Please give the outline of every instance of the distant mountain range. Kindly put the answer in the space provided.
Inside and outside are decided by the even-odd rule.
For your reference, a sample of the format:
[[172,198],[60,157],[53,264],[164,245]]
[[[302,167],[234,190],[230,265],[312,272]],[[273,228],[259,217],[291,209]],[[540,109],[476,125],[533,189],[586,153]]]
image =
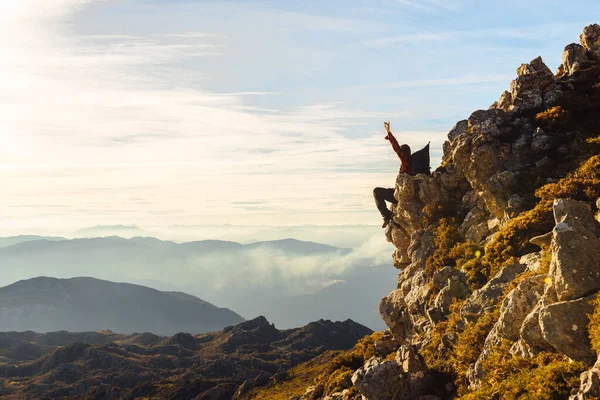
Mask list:
[[[391,265],[375,266],[373,260],[359,257],[350,249],[291,239],[258,242],[245,245],[230,241],[210,240],[179,243],[148,237],[134,237],[128,240],[117,236],[94,238],[70,239],[35,236],[0,238],[0,263],[3,272],[0,276],[0,285],[8,285],[14,282],[41,276],[64,278],[87,276],[110,281],[125,282],[147,286],[163,291],[178,291],[192,294],[221,307],[226,307],[249,319],[264,314],[280,328],[296,327],[321,318],[340,320],[351,318],[374,329],[384,328],[376,308],[379,299],[393,290],[397,272]],[[371,288],[358,296],[361,282],[368,282]]]
[[117,283],[84,277],[68,279],[40,277],[22,281],[0,288],[0,331],[23,331],[30,330],[41,332],[64,330],[76,332],[81,331],[109,330],[120,333],[149,332],[164,335],[171,335],[178,332],[200,333],[220,330],[227,326],[241,323],[244,319],[229,309],[219,308],[194,296],[178,292],[163,292],[142,286],[123,283]]
[[231,399],[237,394],[237,398],[246,399],[247,391],[254,387],[267,385],[274,382],[291,368],[317,356],[332,358],[342,350],[349,349],[362,337],[370,333],[369,329],[352,321],[336,322],[320,320],[297,329],[279,331],[262,316],[216,332],[194,335],[181,333],[168,337],[147,333],[120,335],[109,331],[72,333],[64,331],[41,334],[33,332],[0,332],[0,398],[5,399],[47,399],[62,398],[101,399]]

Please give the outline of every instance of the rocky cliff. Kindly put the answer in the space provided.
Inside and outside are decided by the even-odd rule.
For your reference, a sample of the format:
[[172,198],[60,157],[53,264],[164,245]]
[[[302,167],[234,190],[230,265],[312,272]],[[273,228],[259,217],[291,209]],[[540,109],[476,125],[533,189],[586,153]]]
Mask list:
[[568,44],[555,75],[539,57],[519,67],[509,87],[490,108],[476,111],[449,131],[441,166],[429,176],[400,174],[396,180],[393,222],[386,229],[386,238],[396,246],[392,262],[400,270],[397,289],[380,301],[379,312],[390,330],[374,340],[374,352],[335,393],[327,389],[331,379],[322,379],[304,395],[303,399],[413,399],[488,398],[585,399],[600,395],[600,364],[595,343],[596,318],[594,301],[600,288],[600,121],[600,25],[586,26],[578,44]]

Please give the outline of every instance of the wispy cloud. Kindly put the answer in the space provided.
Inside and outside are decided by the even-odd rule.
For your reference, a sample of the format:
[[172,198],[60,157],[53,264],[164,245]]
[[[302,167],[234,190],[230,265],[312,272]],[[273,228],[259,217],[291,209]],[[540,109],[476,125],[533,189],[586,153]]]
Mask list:
[[500,75],[489,75],[477,76],[473,75],[467,76],[460,76],[448,78],[438,79],[417,80],[397,82],[392,82],[368,85],[359,86],[358,89],[394,89],[405,88],[428,87],[448,86],[459,85],[468,85],[495,82],[509,82],[513,77],[512,75],[502,74]]

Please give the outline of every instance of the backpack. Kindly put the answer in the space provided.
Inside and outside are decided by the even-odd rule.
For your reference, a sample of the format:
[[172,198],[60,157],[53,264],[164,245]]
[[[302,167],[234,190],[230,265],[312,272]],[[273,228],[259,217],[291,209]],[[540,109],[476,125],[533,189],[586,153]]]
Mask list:
[[430,175],[430,161],[429,142],[425,147],[414,153],[410,157],[410,165],[411,175],[415,175],[421,173],[428,175]]

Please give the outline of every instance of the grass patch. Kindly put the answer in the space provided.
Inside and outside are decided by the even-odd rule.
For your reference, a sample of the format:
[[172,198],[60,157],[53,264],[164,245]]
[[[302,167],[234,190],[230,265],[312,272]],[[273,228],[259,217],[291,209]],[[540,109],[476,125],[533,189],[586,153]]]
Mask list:
[[554,353],[541,353],[533,358],[525,358],[513,356],[509,352],[511,343],[506,341],[491,351],[490,355],[483,363],[483,370],[485,374],[481,388],[473,392],[466,393],[459,399],[464,400],[495,399],[504,400],[521,399],[540,400],[565,399],[569,397],[571,389],[579,386],[580,374],[587,369],[582,362],[574,362],[562,355]]
[[522,213],[509,221],[506,225],[495,234],[494,238],[486,247],[486,252],[483,262],[489,264],[491,276],[510,263],[515,263],[523,255],[536,250],[537,246],[531,244],[528,240],[535,236],[547,233],[553,229],[554,223],[552,207],[555,198],[570,198],[594,204],[596,199],[600,196],[600,155],[594,155],[586,160],[572,173],[556,182],[547,184],[537,189],[534,195],[540,200],[533,209]]

